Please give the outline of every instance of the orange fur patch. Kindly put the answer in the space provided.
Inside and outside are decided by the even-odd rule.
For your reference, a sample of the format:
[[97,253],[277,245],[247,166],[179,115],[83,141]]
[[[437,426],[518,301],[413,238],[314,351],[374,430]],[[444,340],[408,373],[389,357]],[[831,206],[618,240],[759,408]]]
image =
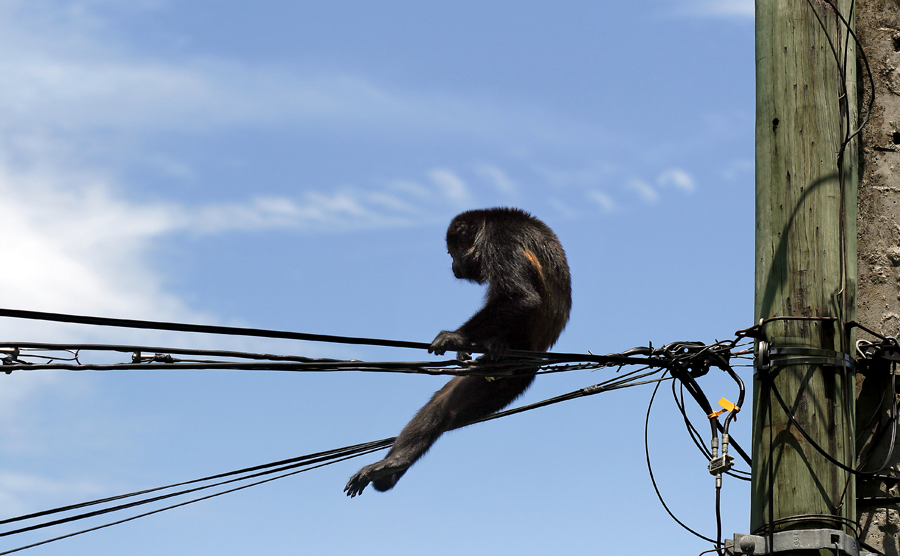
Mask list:
[[543,281],[544,278],[542,268],[542,267],[536,255],[525,248],[524,253],[526,257],[532,264],[535,268]]

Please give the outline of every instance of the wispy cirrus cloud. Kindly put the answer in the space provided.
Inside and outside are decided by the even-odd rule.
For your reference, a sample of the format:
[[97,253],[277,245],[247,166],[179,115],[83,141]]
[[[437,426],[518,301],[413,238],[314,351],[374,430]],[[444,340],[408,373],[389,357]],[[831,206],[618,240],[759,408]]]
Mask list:
[[644,201],[650,203],[655,203],[660,200],[660,196],[656,189],[648,183],[638,178],[633,178],[628,180],[625,186],[628,190],[635,192]]
[[694,192],[696,188],[693,178],[685,171],[679,168],[672,168],[663,172],[658,176],[656,181],[658,186],[664,188],[669,186],[673,186],[682,191],[688,193]]
[[587,198],[597,204],[601,209],[605,213],[613,212],[617,207],[617,205],[609,195],[603,192],[595,190],[592,190],[587,193]]
[[519,193],[517,185],[508,175],[505,171],[497,166],[488,164],[481,164],[476,167],[476,173],[500,192],[508,196],[513,197]]
[[513,137],[539,143],[554,144],[596,136],[596,130],[575,120],[548,113],[539,107],[506,99],[502,102],[439,91],[421,91],[384,84],[338,68],[290,67],[249,63],[206,55],[190,55],[174,58],[135,52],[122,38],[108,31],[109,23],[83,5],[77,9],[58,6],[55,11],[37,4],[13,0],[0,9],[0,103],[6,110],[0,121],[0,134],[17,137],[6,145],[16,146],[25,137],[79,134],[79,139],[97,150],[109,141],[105,135],[91,145],[92,134],[114,132],[136,137],[162,132],[204,133],[225,127],[247,126],[379,133],[392,132],[465,136],[490,141]]

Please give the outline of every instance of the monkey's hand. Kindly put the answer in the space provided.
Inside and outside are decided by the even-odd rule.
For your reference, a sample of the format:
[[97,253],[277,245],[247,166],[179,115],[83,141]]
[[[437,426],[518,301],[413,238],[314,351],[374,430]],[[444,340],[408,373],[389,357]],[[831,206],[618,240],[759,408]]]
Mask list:
[[[429,353],[433,353],[437,355],[443,355],[446,351],[459,350],[470,347],[471,344],[467,338],[461,334],[455,331],[441,331],[436,337],[428,349]],[[456,358],[463,361],[470,359],[468,352],[460,351]]]

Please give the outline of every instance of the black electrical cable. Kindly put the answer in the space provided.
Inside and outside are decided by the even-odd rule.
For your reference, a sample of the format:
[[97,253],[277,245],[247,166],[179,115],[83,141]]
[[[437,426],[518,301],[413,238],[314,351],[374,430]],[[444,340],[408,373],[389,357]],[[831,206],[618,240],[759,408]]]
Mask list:
[[[710,450],[703,442],[701,436],[693,424],[688,417],[683,398],[684,385],[678,381],[672,381],[672,392],[675,403],[682,416],[690,437],[696,446],[708,461],[712,456]],[[676,389],[676,385],[680,385],[680,399],[679,393]]]
[[[104,498],[15,517],[0,521],[0,525],[36,518],[137,496],[188,485],[206,482],[218,479],[260,471],[275,467],[281,467],[285,469],[289,466],[305,465],[339,457],[364,454],[390,447],[394,443],[395,437],[384,439],[296,457],[209,476],[201,478],[110,497]],[[8,536],[11,532],[3,532],[0,536]]]
[[269,330],[251,328],[192,324],[87,316],[0,308],[0,317],[5,317],[79,324],[137,329],[148,329],[170,331],[271,338],[362,345],[371,345],[418,349],[427,349],[430,344],[419,342],[400,341],[366,338],[359,338]]
[[830,455],[827,451],[814,441],[804,428],[798,423],[779,392],[773,381],[769,382],[773,394],[792,424],[810,444],[827,460],[841,469],[848,472],[861,477],[871,478],[875,478],[883,480],[900,481],[900,476],[881,475],[875,472],[864,472],[847,466]]
[[[675,403],[683,417],[690,437],[697,447],[708,461],[711,459],[712,455],[708,447],[703,444],[701,436],[687,415],[682,393],[680,399],[678,394],[675,389],[676,380],[672,382],[672,392]],[[732,469],[725,473],[738,480],[749,481],[749,472],[740,470]],[[747,464],[750,465],[750,459],[743,452],[739,445],[731,438],[730,443],[744,458]]]
[[226,357],[240,359],[285,361],[304,362],[339,362],[343,360],[325,358],[314,358],[290,355],[265,354],[227,350],[208,350],[188,348],[135,345],[100,344],[75,344],[28,342],[0,342],[0,349],[22,349],[42,351],[109,351],[125,353],[156,353],[200,356],[207,357]]
[[[511,373],[523,367],[541,367],[544,372],[558,372],[571,369],[642,364],[643,368],[610,379],[598,384],[533,404],[497,413],[475,422],[481,422],[575,398],[626,387],[656,382],[645,420],[645,453],[650,477],[659,500],[672,518],[689,532],[721,548],[721,474],[717,477],[716,502],[717,540],[712,540],[692,530],[674,516],[663,499],[654,478],[649,451],[648,431],[650,411],[660,384],[668,373],[681,383],[682,397],[676,401],[693,440],[708,455],[684,409],[683,394],[685,388],[708,415],[713,414],[711,405],[695,378],[706,373],[711,365],[722,368],[736,380],[741,390],[738,406],[743,402],[744,385],[728,363],[736,341],[704,345],[698,342],[677,342],[658,349],[639,347],[622,353],[603,356],[516,351],[509,351],[512,357],[528,357],[529,361],[516,360],[468,366],[463,370],[435,368],[460,364],[455,361],[436,363],[371,363],[207,350],[164,349],[135,346],[92,346],[96,349],[133,352],[132,363],[107,365],[81,364],[78,358],[81,349],[92,349],[86,345],[77,345],[73,354],[77,365],[56,362],[38,365],[19,361],[19,357],[39,357],[58,361],[65,359],[38,355],[20,355],[19,348],[71,350],[72,346],[57,344],[0,344],[12,350],[3,360],[3,371],[59,368],[72,370],[175,369],[324,370],[372,370],[386,372],[420,372],[430,374],[488,374]],[[320,453],[320,457],[305,456],[243,470],[29,515],[0,522],[9,523],[155,492],[164,489],[207,481],[213,478],[234,477],[219,482],[143,499],[1,533],[6,536],[96,516],[228,484],[280,473],[280,475],[82,531],[1,553],[5,554],[120,523],[260,484],[387,447],[393,438],[358,446],[368,446],[360,451],[348,452],[343,449]],[[356,338],[244,328],[106,318],[0,309],[0,316],[104,326],[263,337],[326,342],[426,349],[430,344],[365,338]],[[176,360],[170,354],[264,360],[256,363],[240,362]],[[714,418],[709,419],[714,443],[721,428],[725,439],[734,411],[726,419],[724,427]],[[658,372],[666,368],[661,378],[642,380]],[[158,352],[152,357],[141,355],[150,351]],[[559,365],[578,361],[580,365]],[[469,351],[480,352],[476,345]],[[736,449],[749,459],[735,443]]]
[[78,531],[6,551],[0,552],[0,556],[2,556],[49,543],[120,524],[165,511],[241,490],[307,471],[369,453],[378,449],[374,449],[369,451],[344,457],[314,466],[288,472],[280,475],[215,493],[169,506],[150,511],[113,522]]
[[[16,318],[101,326],[224,335],[271,338],[319,342],[406,348],[428,350],[430,343],[315,334],[250,328],[165,322],[65,314],[0,308],[0,317]],[[571,361],[590,361],[613,365],[624,364],[637,364],[655,367],[665,367],[667,362],[656,357],[636,357],[645,351],[637,348],[624,354],[594,355],[542,352],[522,350],[507,350],[505,357],[524,357],[554,362]],[[482,349],[474,345],[469,347],[471,352],[484,353]],[[3,371],[9,371],[10,367],[4,366]]]
[[717,534],[715,543],[717,554],[721,556],[723,555],[722,548],[724,544],[722,541],[722,524],[721,501],[721,481],[717,481],[715,492],[715,504],[716,524]]
[[[195,487],[136,501],[109,507],[72,516],[16,529],[0,533],[0,537],[4,537],[97,516],[147,504],[224,485],[243,481],[307,466],[316,463],[328,464],[363,455],[386,448],[388,446],[375,446],[371,448],[355,451],[343,457],[331,455],[269,469],[248,475],[233,478],[207,485]],[[22,518],[15,518],[7,521],[15,521]],[[315,465],[309,469],[320,467]],[[292,472],[282,476],[290,476]]]
[[891,368],[891,405],[890,403],[891,411],[890,415],[891,431],[889,446],[884,460],[881,466],[873,472],[878,473],[888,468],[893,457],[897,435],[898,413],[896,376],[896,363],[892,363]]
[[666,511],[674,521],[687,531],[701,539],[715,545],[716,541],[697,532],[679,520],[669,508],[662,496],[654,477],[649,450],[649,420],[653,403],[661,382],[655,386],[649,402],[645,419],[644,434],[645,454],[648,471],[655,492],[659,500]]
[[889,393],[892,401],[888,427],[879,419],[875,425],[875,429],[868,441],[870,446],[867,455],[858,454],[857,470],[861,470],[868,464],[887,431],[891,430],[891,439],[882,465],[868,473],[878,473],[888,468],[893,457],[897,435],[898,413],[896,382],[896,363],[891,364],[891,386],[890,391],[884,391],[877,407],[872,413],[872,417],[863,429],[863,433],[859,434],[857,438],[863,438],[878,417],[881,410],[884,405],[885,398]]
[[[31,519],[183,486],[234,476],[227,480],[97,510],[0,533],[0,537],[13,535],[131,508],[219,486],[291,470],[301,466],[306,468],[290,472],[261,481],[149,512],[123,520],[75,533],[79,534],[131,520],[245,488],[327,465],[383,449],[391,446],[395,437],[302,456],[174,484],[47,510],[0,521],[0,525]],[[657,382],[665,379],[639,380],[660,372],[656,370],[641,373],[641,369],[619,376],[593,386],[584,388],[559,396],[524,406],[499,412],[469,424],[473,424],[515,414],[568,400],[633,386]],[[1,553],[1,555],[74,535],[66,535],[40,543]],[[312,467],[306,467],[318,463]]]

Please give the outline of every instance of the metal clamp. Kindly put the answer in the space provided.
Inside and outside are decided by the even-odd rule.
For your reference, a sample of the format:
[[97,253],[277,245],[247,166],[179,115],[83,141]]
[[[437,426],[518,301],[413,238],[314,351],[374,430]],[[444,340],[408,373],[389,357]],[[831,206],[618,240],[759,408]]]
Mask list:
[[797,530],[778,532],[763,536],[735,534],[733,541],[733,553],[750,556],[769,555],[788,551],[825,549],[833,551],[836,555],[857,556],[870,556],[869,552],[860,552],[859,543],[855,538],[840,530],[826,529],[813,529],[809,530]]
[[822,365],[844,367],[854,370],[856,366],[856,362],[849,354],[828,350],[798,347],[784,347],[782,348],[770,348],[770,364],[773,366],[783,366],[804,364],[815,365]]
[[795,365],[817,365],[843,367],[852,370],[856,370],[856,362],[850,354],[829,350],[801,347],[769,347],[769,343],[761,340],[758,345],[759,355],[759,363],[758,367],[762,370]]

